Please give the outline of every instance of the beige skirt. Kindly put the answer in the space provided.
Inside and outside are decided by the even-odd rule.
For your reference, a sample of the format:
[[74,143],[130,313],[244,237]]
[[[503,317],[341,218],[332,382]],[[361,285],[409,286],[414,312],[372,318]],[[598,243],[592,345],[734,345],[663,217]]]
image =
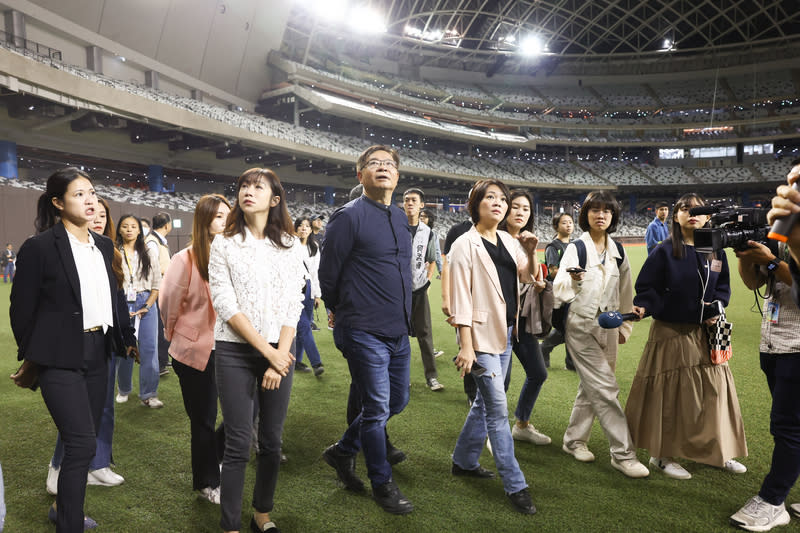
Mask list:
[[733,377],[727,364],[715,365],[711,363],[705,327],[699,325],[670,323],[654,320],[630,391],[625,410],[631,434],[636,447],[647,449],[653,457],[678,457],[715,466],[723,466],[727,460],[748,455],[745,434]]

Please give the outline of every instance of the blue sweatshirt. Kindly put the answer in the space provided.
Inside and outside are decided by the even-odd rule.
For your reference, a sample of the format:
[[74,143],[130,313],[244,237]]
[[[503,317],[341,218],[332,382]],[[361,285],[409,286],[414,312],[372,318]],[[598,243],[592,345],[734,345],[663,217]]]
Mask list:
[[719,299],[727,307],[730,297],[729,269],[725,252],[717,254],[718,260],[709,260],[692,246],[685,245],[685,255],[683,259],[677,259],[673,257],[672,239],[667,239],[648,256],[636,280],[635,289],[634,305],[643,307],[655,318],[666,322],[698,324],[702,322],[702,301],[709,303]]
[[662,222],[657,216],[648,226],[646,230],[645,239],[648,254],[652,253],[653,249],[660,243],[669,238],[670,234],[668,223]]
[[407,217],[401,209],[376,202],[363,195],[338,209],[332,215],[326,227],[325,241],[321,253],[319,269],[319,281],[323,299],[326,305],[335,315],[335,325],[364,331],[378,336],[395,337],[409,334],[411,299],[411,237]]

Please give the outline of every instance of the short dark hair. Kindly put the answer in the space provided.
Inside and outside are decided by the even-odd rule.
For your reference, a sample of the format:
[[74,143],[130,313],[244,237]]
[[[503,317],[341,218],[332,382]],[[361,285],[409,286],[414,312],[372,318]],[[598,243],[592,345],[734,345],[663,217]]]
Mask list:
[[570,214],[566,212],[562,212],[555,215],[552,220],[552,226],[554,230],[558,231],[558,227],[560,224],[561,219],[565,216],[567,216],[574,220],[571,214]]
[[621,209],[620,205],[612,194],[606,191],[592,191],[587,196],[581,207],[579,215],[579,226],[584,231],[590,231],[590,225],[588,219],[588,211],[593,208],[609,208],[612,212],[612,220],[606,232],[609,234],[615,232],[620,219]]
[[425,196],[422,190],[418,188],[408,188],[403,194],[403,198],[404,200],[406,196],[413,194],[415,194],[419,196],[421,203],[425,204]]
[[168,213],[164,212],[159,212],[153,217],[152,222],[152,229],[159,229],[165,226],[171,222],[171,217]]
[[378,151],[384,151],[390,154],[399,168],[399,154],[394,148],[383,145],[373,145],[366,149],[359,157],[357,161],[357,172],[360,172],[365,166],[370,155]]
[[471,191],[468,202],[467,208],[474,225],[478,223],[480,218],[479,206],[486,194],[487,189],[493,185],[498,187],[506,197],[507,201],[510,197],[510,192],[507,186],[502,181],[492,178],[487,179],[483,179],[476,182]]
[[670,206],[670,204],[668,202],[664,201],[660,201],[655,204],[655,208],[656,210],[662,208],[662,207],[666,207],[669,208]]

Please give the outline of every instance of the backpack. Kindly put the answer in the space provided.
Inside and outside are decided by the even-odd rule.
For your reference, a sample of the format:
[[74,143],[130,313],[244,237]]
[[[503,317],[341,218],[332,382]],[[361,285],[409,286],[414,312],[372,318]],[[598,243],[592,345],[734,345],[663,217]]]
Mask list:
[[[565,334],[566,320],[570,304],[565,302],[558,308],[553,309],[552,316],[552,327]],[[578,239],[573,242],[577,251],[579,266],[585,269],[587,258],[586,245],[584,241]],[[619,269],[625,257],[624,249],[621,243],[614,241],[619,253],[620,257],[616,260]]]

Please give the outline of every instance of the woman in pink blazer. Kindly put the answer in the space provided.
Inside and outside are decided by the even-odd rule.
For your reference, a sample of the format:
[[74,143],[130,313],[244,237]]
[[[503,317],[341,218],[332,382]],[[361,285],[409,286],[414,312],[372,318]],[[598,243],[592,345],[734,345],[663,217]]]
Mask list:
[[220,470],[216,447],[215,428],[217,413],[217,392],[214,359],[214,330],[216,315],[212,305],[208,281],[208,265],[211,242],[214,236],[223,231],[230,209],[228,201],[220,194],[204,195],[198,202],[194,214],[191,245],[173,256],[162,281],[158,304],[164,326],[164,336],[170,342],[169,353],[173,359],[173,368],[179,379],[185,408],[191,424],[191,456],[194,490],[198,490],[203,498],[215,504],[220,504]]
[[449,322],[458,328],[460,347],[455,363],[462,376],[470,372],[476,380],[478,391],[454,449],[452,475],[491,479],[496,474],[479,466],[479,457],[488,433],[494,457],[506,494],[516,511],[527,514],[536,512],[528,490],[528,485],[516,459],[509,423],[504,381],[510,365],[512,333],[517,323],[519,303],[519,280],[531,284],[538,267],[535,252],[538,239],[528,231],[521,232],[517,239],[497,228],[508,210],[510,195],[507,187],[500,180],[489,179],[476,182],[467,205],[474,226],[454,242],[449,256],[451,308]]

